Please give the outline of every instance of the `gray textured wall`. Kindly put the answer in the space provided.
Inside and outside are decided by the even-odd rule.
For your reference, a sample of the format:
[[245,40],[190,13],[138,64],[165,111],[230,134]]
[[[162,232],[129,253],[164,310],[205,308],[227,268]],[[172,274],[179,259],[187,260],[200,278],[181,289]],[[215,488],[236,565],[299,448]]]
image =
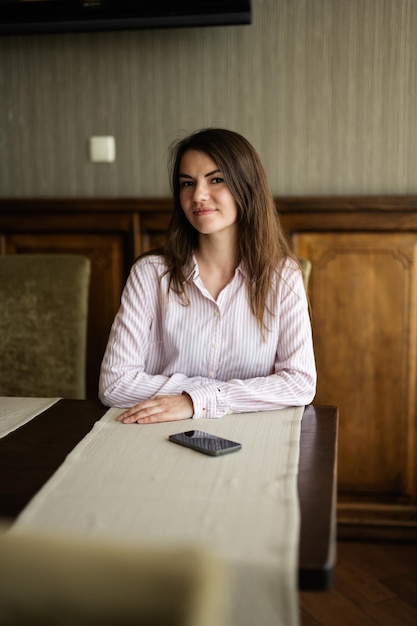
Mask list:
[[[359,194],[416,194],[417,186],[417,0],[253,0],[253,22],[250,26],[50,35],[0,38],[0,197],[85,196],[163,196],[169,194],[166,165],[167,147],[180,133],[209,125],[221,125],[241,132],[253,142],[263,159],[274,195]],[[95,165],[88,160],[88,137],[103,134],[116,136],[116,163]]]

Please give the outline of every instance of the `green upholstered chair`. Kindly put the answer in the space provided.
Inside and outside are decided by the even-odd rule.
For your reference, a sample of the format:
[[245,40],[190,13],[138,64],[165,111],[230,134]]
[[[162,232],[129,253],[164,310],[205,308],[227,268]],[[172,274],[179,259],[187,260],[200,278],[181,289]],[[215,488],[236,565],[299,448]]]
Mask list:
[[90,270],[90,260],[80,255],[31,254],[0,256],[0,396],[52,397],[85,398],[87,319]]
[[307,293],[308,289],[308,285],[312,267],[312,264],[310,260],[303,258],[298,257],[298,261],[302,270],[304,285]]
[[157,548],[109,540],[49,535],[17,531],[0,534],[0,626],[117,626],[220,626],[225,623],[226,598],[225,585],[227,578],[220,563],[208,555],[190,547]]

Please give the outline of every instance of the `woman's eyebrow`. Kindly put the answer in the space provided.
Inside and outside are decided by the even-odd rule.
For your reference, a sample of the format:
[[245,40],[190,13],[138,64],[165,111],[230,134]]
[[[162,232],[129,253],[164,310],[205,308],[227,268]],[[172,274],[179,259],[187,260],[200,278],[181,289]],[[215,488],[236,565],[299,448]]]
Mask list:
[[218,168],[214,170],[206,174],[205,173],[205,177],[207,177],[211,176],[216,173],[220,173],[220,168],[219,170]]
[[[204,175],[206,178],[211,176],[216,173],[220,173],[221,171],[220,169],[216,169]],[[190,175],[185,173],[179,173],[179,177],[182,178],[194,178]]]

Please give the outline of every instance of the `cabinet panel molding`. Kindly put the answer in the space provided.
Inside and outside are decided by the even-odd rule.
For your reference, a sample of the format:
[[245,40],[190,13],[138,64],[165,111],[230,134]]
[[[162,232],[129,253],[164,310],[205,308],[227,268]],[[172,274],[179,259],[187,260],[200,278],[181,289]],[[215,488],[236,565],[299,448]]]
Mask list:
[[320,234],[298,235],[297,250],[312,261],[314,270],[311,277],[311,304],[316,355],[319,377],[316,401],[320,404],[338,404],[340,413],[339,458],[339,485],[341,492],[368,495],[370,502],[388,498],[400,502],[411,501],[410,453],[408,439],[415,417],[413,393],[415,382],[415,353],[411,343],[416,334],[417,312],[414,305],[414,288],[417,278],[417,266],[413,262],[417,249],[417,236],[405,234]]

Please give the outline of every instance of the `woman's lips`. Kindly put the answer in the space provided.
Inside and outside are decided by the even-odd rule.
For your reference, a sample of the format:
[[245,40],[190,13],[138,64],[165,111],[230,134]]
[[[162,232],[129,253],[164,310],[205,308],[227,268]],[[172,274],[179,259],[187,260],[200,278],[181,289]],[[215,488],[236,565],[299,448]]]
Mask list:
[[208,207],[203,207],[193,210],[193,214],[197,216],[202,216],[214,213],[216,210],[216,209]]

